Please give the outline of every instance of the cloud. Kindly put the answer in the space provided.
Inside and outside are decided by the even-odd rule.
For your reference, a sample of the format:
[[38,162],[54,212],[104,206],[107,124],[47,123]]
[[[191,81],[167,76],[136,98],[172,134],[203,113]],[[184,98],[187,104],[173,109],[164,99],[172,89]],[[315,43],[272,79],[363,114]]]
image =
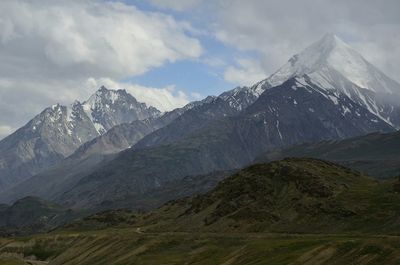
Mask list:
[[[161,111],[168,111],[185,105],[190,102],[191,99],[182,91],[176,90],[174,86],[170,86],[163,88],[158,88],[146,87],[134,84],[129,83],[119,82],[106,78],[94,79],[92,78],[87,81],[88,86],[94,89],[99,87],[103,85],[110,89],[124,89],[135,97],[139,101],[144,102],[147,104],[155,107]],[[192,95],[193,99],[196,95]]]
[[205,97],[199,93],[195,92],[193,92],[192,91],[191,96],[193,99],[194,100],[201,100]]
[[155,6],[161,8],[167,9],[171,9],[177,11],[183,11],[194,8],[195,7],[199,5],[202,1],[200,0],[150,0],[151,3]]
[[15,130],[11,127],[7,125],[0,125],[0,139],[1,139],[10,134]]
[[257,60],[245,59],[237,59],[237,66],[229,66],[225,71],[224,75],[224,79],[229,82],[245,86],[249,86],[265,78],[267,74],[265,72],[261,64]]
[[[202,55],[203,49],[198,39],[193,37],[191,25],[185,21],[178,21],[171,16],[158,12],[142,11],[133,6],[116,1],[78,0],[64,1],[42,0],[1,0],[0,8],[0,125],[17,129],[46,107],[55,103],[70,104],[74,99],[84,100],[97,89],[87,85],[87,80],[91,78],[98,80],[105,77],[111,80],[120,80],[140,75],[154,68],[180,60],[189,60],[196,59]],[[148,88],[130,85],[129,90],[134,92],[147,103],[152,103],[164,110],[183,104],[188,100],[185,94],[172,88]],[[162,107],[162,100],[166,101]],[[3,129],[3,133],[8,131]]]
[[313,42],[317,40],[327,33],[335,33],[357,49],[370,61],[390,76],[400,80],[400,71],[397,65],[400,60],[400,17],[397,12],[400,8],[400,2],[396,0],[379,1],[367,0],[323,0],[319,1],[309,0],[300,1],[284,0],[251,0],[247,1],[233,0],[218,0],[222,8],[217,9],[212,26],[215,35],[217,39],[241,52],[256,52],[260,64],[266,73],[270,74],[283,64],[294,54],[299,52]]
[[202,48],[198,40],[188,36],[186,32],[189,25],[185,22],[179,22],[170,16],[159,13],[152,13],[139,10],[135,7],[116,2],[84,1],[55,1],[41,0],[37,1],[19,0],[6,0],[0,2],[0,71],[3,75],[19,77],[20,75],[62,77],[90,76],[99,77],[103,76],[124,77],[141,74],[154,67],[158,67],[165,63],[183,59],[200,57]]

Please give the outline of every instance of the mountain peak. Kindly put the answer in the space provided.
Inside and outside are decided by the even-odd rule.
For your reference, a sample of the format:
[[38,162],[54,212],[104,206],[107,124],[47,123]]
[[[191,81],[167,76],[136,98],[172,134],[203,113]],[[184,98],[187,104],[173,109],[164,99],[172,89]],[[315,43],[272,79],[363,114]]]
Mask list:
[[110,90],[105,87],[106,86],[101,86],[94,94],[90,96],[88,100],[84,102],[84,105],[89,105],[93,108],[95,104],[100,104],[101,102],[110,100],[113,102],[116,100],[118,100],[120,93],[121,95],[120,90],[116,91],[117,90]]
[[121,89],[115,90],[106,88],[105,86],[101,86],[93,95],[89,97],[89,99],[84,103],[94,104],[95,102],[110,101],[113,103],[118,100],[121,99],[125,99],[130,98],[130,100],[132,100],[136,101],[136,99],[128,93],[125,89]]
[[[332,53],[337,51],[342,53],[344,52],[353,54],[353,56],[361,57],[361,55],[356,52],[353,48],[336,35],[330,33],[325,35],[319,40],[315,42],[308,47],[296,56],[306,57],[304,59],[312,60],[304,63],[314,64],[323,61],[328,60]],[[320,65],[315,65],[316,68]]]
[[271,86],[277,86],[292,77],[299,76],[308,75],[326,88],[332,88],[343,82],[337,82],[338,78],[354,84],[358,87],[381,93],[393,93],[400,94],[400,84],[389,78],[365,59],[349,45],[334,34],[326,34],[319,40],[315,42],[301,52],[291,57],[287,63],[265,81]]
[[340,68],[340,65],[331,65],[334,64],[345,64],[347,61],[338,62],[334,61],[340,57],[346,55],[348,56],[347,59],[353,61],[357,61],[356,65],[364,64],[366,62],[365,59],[337,36],[333,34],[326,34],[319,40],[315,42],[298,54],[294,55],[291,59],[289,59],[290,66],[295,68],[296,75],[300,75],[309,74],[322,68],[328,66],[338,66],[336,68]]
[[327,33],[318,41],[317,42],[317,43],[321,43],[337,45],[337,44],[342,45],[347,45],[342,39],[335,34],[333,33]]
[[98,92],[106,92],[110,90],[108,89],[107,89],[103,84],[98,90]]

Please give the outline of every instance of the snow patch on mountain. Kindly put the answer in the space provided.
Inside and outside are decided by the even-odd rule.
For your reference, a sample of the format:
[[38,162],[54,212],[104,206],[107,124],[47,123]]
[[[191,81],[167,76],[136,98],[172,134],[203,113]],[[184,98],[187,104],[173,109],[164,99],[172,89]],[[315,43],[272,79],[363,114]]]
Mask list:
[[337,88],[340,83],[335,77],[339,74],[346,79],[359,87],[375,92],[392,94],[393,93],[400,94],[400,84],[388,77],[362,57],[359,53],[335,35],[327,34],[320,40],[310,46],[300,53],[295,55],[283,66],[275,73],[264,81],[271,86],[276,86],[281,84],[290,78],[296,76],[302,76],[306,74],[315,79],[323,88]]

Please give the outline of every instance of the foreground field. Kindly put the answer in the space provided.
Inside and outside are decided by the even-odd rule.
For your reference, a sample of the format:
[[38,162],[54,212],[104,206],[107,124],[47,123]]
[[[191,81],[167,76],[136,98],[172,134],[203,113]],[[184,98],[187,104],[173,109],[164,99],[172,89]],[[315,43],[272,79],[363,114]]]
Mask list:
[[98,264],[203,264],[314,264],[400,264],[400,237],[388,236],[315,235],[252,234],[193,234],[177,233],[145,234],[136,229],[114,229],[94,232],[62,232],[26,238],[0,240],[0,264]]
[[382,182],[341,166],[315,159],[286,159],[281,161],[250,166],[225,179],[214,189],[204,194],[169,202],[156,210],[145,213],[137,213],[127,210],[112,210],[98,213],[75,221],[47,234],[27,237],[7,238],[0,240],[0,264],[57,264],[85,265],[138,264],[142,265],[175,264],[222,265],[244,264],[291,265],[346,264],[400,264],[400,205],[400,181],[395,179]]

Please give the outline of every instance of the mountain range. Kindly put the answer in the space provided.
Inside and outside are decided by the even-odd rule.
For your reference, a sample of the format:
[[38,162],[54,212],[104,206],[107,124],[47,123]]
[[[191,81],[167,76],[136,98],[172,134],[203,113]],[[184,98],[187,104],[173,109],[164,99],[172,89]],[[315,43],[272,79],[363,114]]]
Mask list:
[[[373,132],[394,133],[400,126],[400,85],[377,69],[352,48],[334,35],[328,34],[292,58],[274,74],[250,87],[239,87],[215,97],[211,97],[165,114],[139,103],[132,105],[126,101],[117,101],[112,95],[106,105],[98,94],[122,94],[102,88],[84,104],[76,104],[76,113],[58,105],[43,112],[60,113],[61,123],[50,115],[45,121],[55,128],[63,128],[60,135],[77,144],[68,144],[69,149],[63,151],[62,141],[51,141],[60,145],[47,152],[50,160],[35,157],[35,168],[22,176],[15,167],[10,169],[9,163],[1,163],[9,175],[0,174],[1,179],[7,179],[2,186],[9,188],[0,195],[0,201],[9,202],[30,195],[39,196],[72,208],[104,208],[105,203],[110,208],[118,207],[122,202],[151,195],[154,190],[189,176],[209,174],[214,171],[240,168],[250,164],[261,155],[267,152],[300,144],[329,140],[337,140],[365,135]],[[15,149],[16,143],[27,137],[19,131],[0,142],[0,155],[4,156],[11,147]],[[117,115],[109,115],[107,105],[116,110]],[[78,120],[91,125],[77,125],[77,117],[83,117]],[[32,130],[35,123],[31,121],[26,127]],[[129,108],[138,104],[142,107]],[[14,161],[22,161],[18,156]],[[68,117],[74,117],[70,123]]]
[[98,136],[102,135],[115,126],[120,124],[159,116],[160,112],[156,109],[138,101],[124,90],[113,91],[102,87],[86,101],[82,103],[75,101],[71,106],[54,105],[46,109],[13,134],[0,141],[0,190],[4,190],[32,176],[46,168],[53,165],[72,154],[78,147]]

